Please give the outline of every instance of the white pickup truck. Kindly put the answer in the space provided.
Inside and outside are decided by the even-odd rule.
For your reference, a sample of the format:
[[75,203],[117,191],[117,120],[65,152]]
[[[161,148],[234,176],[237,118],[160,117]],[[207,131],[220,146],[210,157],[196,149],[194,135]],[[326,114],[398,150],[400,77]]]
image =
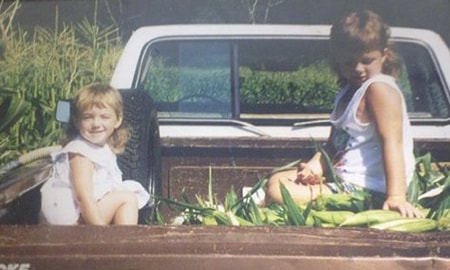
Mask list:
[[[337,88],[336,79],[327,67],[329,26],[262,25],[176,25],[167,26],[144,27],[135,31],[126,46],[111,81],[112,85],[120,89],[139,88],[148,92],[155,102],[160,122],[161,137],[175,138],[248,137],[299,138],[325,138],[329,135],[327,125],[321,125],[328,117]],[[404,72],[401,82],[413,127],[413,138],[428,140],[444,140],[450,137],[449,115],[450,55],[449,50],[441,38],[432,31],[393,27],[392,40],[404,66]]]
[[[176,200],[184,187],[188,187],[193,195],[207,185],[201,179],[206,179],[208,167],[213,167],[217,179],[223,179],[217,188],[222,195],[232,185],[239,189],[250,184],[251,175],[260,176],[274,167],[296,159],[309,157],[316,143],[322,142],[328,137],[330,127],[328,119],[338,88],[336,75],[331,72],[328,63],[328,37],[331,26],[321,25],[174,25],[144,27],[135,31],[128,42],[113,74],[111,84],[119,89],[137,89],[150,95],[157,113],[159,125],[162,155],[156,163],[162,164],[160,193]],[[450,135],[450,51],[439,35],[429,30],[392,27],[392,41],[404,71],[399,80],[407,105],[417,152],[431,151],[438,161],[449,161]]]
[[[316,146],[327,138],[330,126],[327,120],[338,88],[336,77],[327,65],[329,25],[173,25],[144,27],[135,31],[126,45],[110,82],[124,94],[125,119],[132,128],[133,135],[125,153],[118,160],[125,175],[142,182],[152,193],[175,200],[186,195],[206,194],[209,171],[214,171],[214,190],[220,199],[232,186],[241,192],[274,168],[296,159],[309,157]],[[326,269],[328,262],[319,260],[325,256],[336,269],[357,269],[369,267],[396,269],[411,266],[423,269],[448,269],[450,265],[449,233],[421,234],[400,234],[347,229],[295,228],[189,228],[152,226],[121,228],[22,226],[16,224],[38,224],[39,187],[49,177],[51,166],[46,158],[0,175],[0,222],[7,225],[0,225],[0,267],[26,263],[34,269],[79,266],[89,261],[85,266],[97,269],[204,269],[214,265],[215,269],[243,268],[247,269],[298,268],[300,263],[311,269]],[[405,95],[417,152],[431,152],[438,161],[450,161],[450,51],[437,33],[426,30],[392,27],[392,38],[404,70],[399,82]],[[150,207],[142,213],[141,222],[149,215]]]

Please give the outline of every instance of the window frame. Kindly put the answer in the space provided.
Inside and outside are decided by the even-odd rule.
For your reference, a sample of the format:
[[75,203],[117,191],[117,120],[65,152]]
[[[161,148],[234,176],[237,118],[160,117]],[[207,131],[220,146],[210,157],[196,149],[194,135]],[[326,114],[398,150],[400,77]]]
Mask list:
[[[152,48],[152,45],[159,42],[172,41],[180,42],[187,41],[224,41],[229,42],[230,46],[231,90],[231,119],[223,119],[185,118],[182,122],[186,123],[191,122],[196,123],[200,123],[202,119],[209,124],[216,122],[220,125],[228,120],[233,121],[243,121],[258,125],[294,125],[300,122],[305,122],[314,121],[318,123],[327,122],[322,120],[328,119],[330,113],[320,114],[316,114],[304,119],[290,118],[286,119],[282,118],[274,119],[262,119],[242,118],[240,109],[239,70],[239,55],[238,44],[239,40],[269,40],[273,39],[282,40],[314,40],[319,41],[328,40],[329,36],[263,36],[256,35],[252,36],[193,36],[163,37],[149,41],[144,47],[139,57],[137,71],[133,80],[133,84],[136,88],[140,83],[148,67],[145,67],[145,57]],[[433,51],[428,44],[419,40],[404,38],[392,38],[392,43],[397,44],[401,43],[416,44],[425,49],[433,64],[443,93],[449,105],[450,97],[448,91],[444,91],[448,87],[443,77],[444,75]],[[450,123],[450,117],[445,118],[418,118],[411,114],[409,119],[413,124],[428,125],[444,125]],[[165,123],[174,122],[180,123],[181,118],[163,118]]]

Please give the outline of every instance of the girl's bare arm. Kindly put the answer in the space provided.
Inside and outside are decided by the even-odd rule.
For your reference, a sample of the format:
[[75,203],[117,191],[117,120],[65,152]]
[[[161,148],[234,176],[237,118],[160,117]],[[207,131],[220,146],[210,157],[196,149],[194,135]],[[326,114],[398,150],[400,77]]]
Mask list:
[[94,164],[84,156],[77,154],[70,154],[70,165],[72,177],[71,179],[74,190],[75,193],[80,205],[82,215],[86,223],[96,225],[104,225],[109,224],[111,220],[107,218],[102,216],[102,213],[95,198],[93,194],[93,184]]
[[386,179],[386,192],[387,198],[382,208],[386,209],[399,211],[403,216],[412,217],[422,217],[422,213],[406,201],[406,180],[405,163],[404,159],[402,125],[403,125],[402,100],[401,96],[396,90],[384,83],[374,83],[368,89],[365,100],[369,116],[375,123],[382,142],[383,161]]

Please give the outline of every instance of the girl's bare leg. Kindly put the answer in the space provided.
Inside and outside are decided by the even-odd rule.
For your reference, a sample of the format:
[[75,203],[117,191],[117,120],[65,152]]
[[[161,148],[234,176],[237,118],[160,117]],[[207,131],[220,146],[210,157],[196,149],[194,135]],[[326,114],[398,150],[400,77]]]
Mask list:
[[118,225],[126,225],[137,224],[138,218],[138,206],[137,199],[134,193],[129,191],[115,191],[107,194],[99,201],[99,206],[101,210],[103,217],[111,223],[112,222]]
[[138,204],[136,196],[134,193],[129,192],[129,197],[127,201],[117,210],[115,215],[114,218],[114,224],[127,225],[133,225],[137,224],[138,220]]
[[268,199],[278,203],[282,203],[282,197],[280,189],[280,183],[282,183],[287,189],[295,202],[300,203],[306,203],[311,201],[317,198],[321,194],[331,194],[332,192],[328,186],[323,184],[308,185],[304,185],[300,183],[296,182],[297,176],[297,169],[292,170],[284,171],[276,173],[272,175],[267,184],[267,188],[266,192]]

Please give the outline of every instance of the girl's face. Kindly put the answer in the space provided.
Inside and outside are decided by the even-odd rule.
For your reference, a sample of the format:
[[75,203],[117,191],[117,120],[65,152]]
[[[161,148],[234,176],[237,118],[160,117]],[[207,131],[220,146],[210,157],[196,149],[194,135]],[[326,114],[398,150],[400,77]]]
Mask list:
[[82,113],[78,122],[78,128],[81,136],[88,141],[94,144],[100,145],[104,145],[115,130],[115,129],[119,127],[123,119],[117,117],[114,110],[108,106],[102,107],[96,106],[92,106]]
[[341,74],[347,82],[354,86],[359,86],[367,80],[375,75],[382,73],[382,69],[386,56],[386,50],[382,51],[378,50],[374,50],[367,52],[360,55],[353,55],[345,57],[341,56],[341,60],[338,61],[339,69]]

